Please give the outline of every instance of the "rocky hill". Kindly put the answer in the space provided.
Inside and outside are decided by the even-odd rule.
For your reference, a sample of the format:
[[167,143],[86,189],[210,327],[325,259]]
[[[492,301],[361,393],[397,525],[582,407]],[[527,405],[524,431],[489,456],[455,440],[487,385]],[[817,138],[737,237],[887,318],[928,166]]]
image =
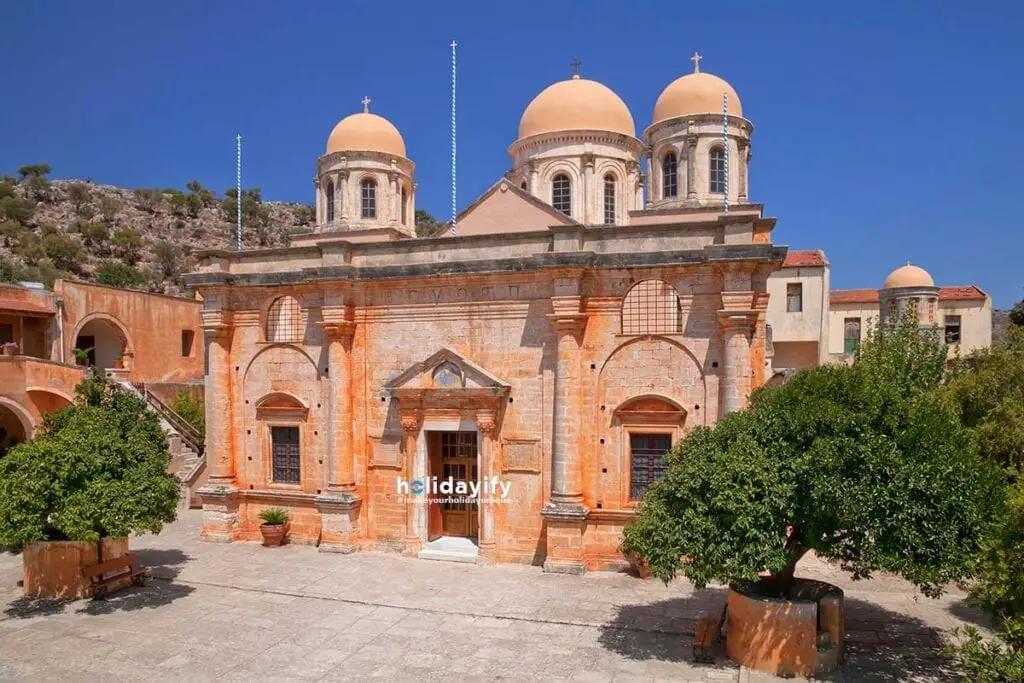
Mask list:
[[[38,165],[19,168],[17,177],[5,176],[0,181],[0,281],[41,281],[50,286],[56,278],[72,278],[171,294],[181,294],[179,276],[196,266],[195,251],[233,247],[235,238],[236,192],[230,189],[223,197],[193,181],[184,189],[123,188],[73,180],[48,180],[49,166]],[[263,201],[259,189],[243,190],[242,203],[245,247],[250,248],[286,245],[289,234],[311,229],[315,216],[310,205]]]

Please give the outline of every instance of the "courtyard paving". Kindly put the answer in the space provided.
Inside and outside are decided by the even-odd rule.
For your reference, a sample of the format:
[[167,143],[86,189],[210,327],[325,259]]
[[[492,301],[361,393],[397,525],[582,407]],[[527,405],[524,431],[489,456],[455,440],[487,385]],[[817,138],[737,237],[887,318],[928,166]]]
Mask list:
[[[309,547],[264,548],[256,544],[208,544],[198,541],[200,514],[190,510],[161,534],[133,539],[132,546],[157,576],[148,586],[120,592],[105,601],[56,602],[27,599],[20,594],[20,556],[0,554],[0,680],[357,680],[361,679],[414,680],[763,681],[771,678],[737,668],[720,655],[714,666],[692,662],[692,637],[699,617],[722,612],[725,589],[695,590],[684,580],[668,585],[616,573],[593,573],[580,577],[544,574],[536,567],[467,565],[426,561],[382,553],[322,554]],[[854,583],[826,563],[810,558],[801,563],[799,575],[827,580],[844,588],[847,598],[847,653],[845,667],[829,681],[956,681],[956,672],[938,650],[949,629],[963,623],[981,623],[981,615],[963,605],[963,594],[953,590],[937,601],[920,596],[903,581],[887,576]]]

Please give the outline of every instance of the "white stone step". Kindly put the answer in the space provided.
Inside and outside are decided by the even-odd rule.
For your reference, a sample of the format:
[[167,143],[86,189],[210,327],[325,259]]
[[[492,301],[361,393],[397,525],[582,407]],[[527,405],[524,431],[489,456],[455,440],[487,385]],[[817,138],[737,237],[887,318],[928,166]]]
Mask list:
[[469,563],[476,564],[478,556],[478,546],[474,539],[459,537],[441,537],[424,545],[417,555],[421,559]]

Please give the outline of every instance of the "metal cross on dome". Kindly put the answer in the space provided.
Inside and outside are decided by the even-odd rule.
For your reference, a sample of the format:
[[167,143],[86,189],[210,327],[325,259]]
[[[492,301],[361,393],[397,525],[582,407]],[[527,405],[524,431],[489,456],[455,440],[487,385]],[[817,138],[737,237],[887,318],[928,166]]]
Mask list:
[[694,55],[690,59],[694,64],[694,73],[699,73],[700,71],[699,65],[702,58],[702,55],[695,51]]
[[579,67],[582,65],[582,61],[577,57],[569,64],[574,70],[574,76],[578,78],[580,74],[579,71]]
[[369,104],[373,101],[368,96],[364,96],[364,98],[360,101],[363,105],[363,112],[368,114],[369,108]]

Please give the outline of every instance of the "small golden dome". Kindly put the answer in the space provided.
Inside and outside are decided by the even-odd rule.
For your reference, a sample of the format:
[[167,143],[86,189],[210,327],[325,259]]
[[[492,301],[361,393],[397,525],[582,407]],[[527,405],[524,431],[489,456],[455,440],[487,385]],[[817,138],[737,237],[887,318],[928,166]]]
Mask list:
[[928,272],[921,268],[912,264],[908,261],[905,265],[898,268],[890,273],[886,278],[883,285],[883,289],[888,289],[910,287],[934,287],[934,281]]
[[727,92],[728,114],[742,117],[742,108],[740,100],[735,90],[729,83],[717,76],[704,72],[694,72],[681,77],[669,84],[663,91],[656,102],[653,115],[652,125],[668,119],[686,115],[712,113],[723,113],[722,95]]
[[519,139],[545,133],[573,130],[596,130],[613,132],[635,137],[635,127],[633,119],[625,103],[616,93],[606,86],[596,81],[575,77],[549,86],[533,99],[522,115],[519,126]]
[[387,153],[406,158],[406,150],[403,138],[396,127],[388,120],[378,115],[368,112],[360,112],[345,117],[334,127],[328,139],[326,153],[345,151],[370,151]]

